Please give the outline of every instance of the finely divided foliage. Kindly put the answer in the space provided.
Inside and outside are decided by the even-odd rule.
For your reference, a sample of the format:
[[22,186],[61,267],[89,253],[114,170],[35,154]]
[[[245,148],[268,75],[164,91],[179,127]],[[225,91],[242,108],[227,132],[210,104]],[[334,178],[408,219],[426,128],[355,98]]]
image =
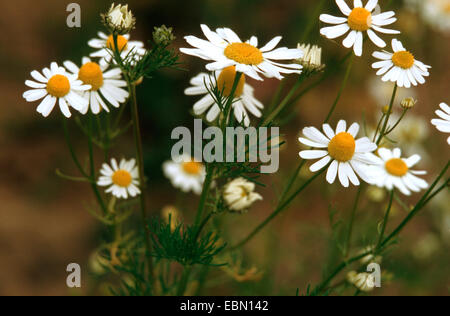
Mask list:
[[[352,10],[345,0],[335,0],[344,17],[320,14],[319,21],[333,25],[321,28],[320,33],[330,40],[345,35],[343,46],[354,49],[339,64],[347,63],[340,89],[328,113],[318,110],[324,119],[320,127],[295,127],[303,132],[298,140],[304,147],[299,153],[299,166],[290,172],[285,185],[279,191],[269,177],[261,177],[258,167],[263,163],[262,158],[250,162],[250,146],[245,137],[231,149],[244,148],[244,161],[223,158],[220,162],[204,162],[184,152],[162,163],[162,171],[174,188],[182,193],[168,202],[181,205],[165,207],[159,219],[154,213],[148,218],[147,206],[154,204],[146,200],[152,189],[154,173],[145,169],[142,141],[137,93],[142,80],[151,80],[156,71],[163,68],[179,69],[177,50],[169,48],[176,36],[164,25],[154,30],[153,39],[146,46],[143,42],[130,40],[129,32],[135,27],[135,18],[128,6],[114,5],[101,17],[108,33],[98,32],[98,38],[91,40],[86,44],[95,50],[79,64],[66,60],[63,67],[54,62],[40,72],[31,71],[32,80],[26,80],[25,85],[32,89],[22,94],[27,102],[39,101],[37,112],[47,118],[57,103],[62,114],[64,133],[71,157],[80,175],[71,177],[58,170],[57,174],[67,180],[86,182],[91,186],[97,205],[88,209],[95,218],[108,227],[108,233],[96,252],[102,273],[119,280],[109,290],[115,295],[177,295],[192,294],[191,289],[196,283],[199,294],[207,281],[211,267],[227,265],[228,274],[240,282],[252,278],[258,269],[250,269],[239,274],[228,260],[235,253],[242,257],[242,247],[264,229],[308,187],[323,173],[328,184],[346,188],[352,184],[358,188],[343,246],[336,231],[340,225],[335,222],[336,209],[330,204],[330,221],[333,227],[333,241],[341,251],[341,264],[332,263],[335,269],[313,288],[308,286],[307,295],[325,295],[333,293],[334,287],[329,285],[351,266],[357,268],[335,284],[356,287],[358,291],[371,292],[371,274],[355,272],[364,268],[361,262],[379,261],[405,226],[439,193],[448,186],[448,163],[430,185],[423,178],[427,172],[412,169],[422,160],[418,154],[403,158],[401,146],[389,137],[416,103],[413,98],[402,101],[403,114],[395,121],[391,116],[398,87],[409,87],[425,83],[430,67],[417,60],[398,39],[392,39],[392,52],[378,51],[366,55],[381,60],[372,64],[381,80],[392,83],[392,95],[374,130],[373,138],[368,138],[366,124],[353,123],[348,125],[346,120],[333,117],[349,78],[354,56],[363,56],[363,39],[366,34],[377,47],[385,48],[386,42],[376,33],[397,34],[401,32],[385,28],[397,20],[393,11],[380,12],[377,0],[354,0]],[[315,85],[306,87],[302,92],[298,91],[306,80],[324,71],[318,84],[329,75],[321,57],[329,53],[313,43],[291,44],[296,48],[278,47],[283,37],[277,36],[262,46],[255,35],[244,41],[230,28],[222,27],[213,31],[203,23],[200,27],[206,40],[190,35],[184,37],[190,48],[179,48],[180,52],[206,61],[204,73],[186,76],[192,78],[184,94],[198,96],[191,113],[221,133],[231,128],[253,127],[262,128],[284,124],[293,110],[292,105]],[[365,249],[354,257],[351,236],[365,183],[385,189],[389,197],[387,209],[379,230],[366,234],[375,237]],[[260,200],[271,198],[257,192],[268,183],[279,194],[267,204],[275,207],[259,225],[250,224],[248,233],[236,238],[227,231],[225,216],[244,217],[246,212],[258,212]],[[389,216],[393,204],[406,205],[399,193],[406,195],[425,191],[403,221],[387,235]],[[281,81],[288,74],[296,81],[283,98],[288,81],[277,82],[280,86],[272,101],[265,106],[256,95],[261,80],[274,78]],[[125,153],[135,158],[115,160],[109,151],[119,137],[126,137],[129,127],[133,129],[135,151]],[[69,122],[75,122],[88,141],[88,163],[81,162],[70,138]],[[450,107],[442,102],[436,116],[431,122],[441,132],[450,133]],[[266,147],[279,153],[284,143],[283,136],[266,134]],[[308,160],[316,160],[308,167],[312,174],[308,177],[302,171]],[[197,194],[186,203],[179,203],[182,194]],[[105,162],[98,168],[99,150]],[[336,129],[328,123],[331,119],[337,120]],[[195,198],[196,213],[190,213]],[[202,154],[206,145],[201,143],[199,150]],[[141,218],[134,218],[138,208]],[[177,262],[181,267],[174,267],[170,262]]]

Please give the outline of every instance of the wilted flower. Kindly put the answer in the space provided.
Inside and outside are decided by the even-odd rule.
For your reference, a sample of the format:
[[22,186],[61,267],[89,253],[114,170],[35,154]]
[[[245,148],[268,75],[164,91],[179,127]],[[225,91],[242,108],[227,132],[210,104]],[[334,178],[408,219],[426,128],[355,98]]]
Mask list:
[[135,24],[135,19],[131,11],[132,10],[128,10],[128,5],[117,5],[117,6],[113,3],[111,7],[107,13],[101,15],[104,25],[113,33],[122,35],[130,32],[134,28]]
[[176,38],[173,34],[173,28],[171,27],[168,28],[164,25],[163,25],[159,27],[154,27],[153,38],[154,42],[159,45],[166,46],[167,46],[172,43],[175,39]]
[[357,273],[356,271],[352,271],[347,274],[347,281],[363,292],[369,292],[373,290],[375,286],[375,277],[371,274],[365,272],[361,273]]
[[303,57],[297,60],[304,68],[308,72],[318,72],[322,71],[325,67],[325,65],[321,63],[322,48],[318,47],[317,45],[303,44],[298,44],[297,48],[302,50],[304,54]]
[[262,196],[259,194],[254,192],[255,186],[253,182],[248,181],[243,178],[237,178],[228,183],[225,187],[223,195],[224,199],[230,210],[235,211],[243,211],[249,208],[254,202],[258,200],[262,200]]
[[412,97],[410,97],[403,99],[401,102],[401,107],[404,109],[411,109],[418,101]]

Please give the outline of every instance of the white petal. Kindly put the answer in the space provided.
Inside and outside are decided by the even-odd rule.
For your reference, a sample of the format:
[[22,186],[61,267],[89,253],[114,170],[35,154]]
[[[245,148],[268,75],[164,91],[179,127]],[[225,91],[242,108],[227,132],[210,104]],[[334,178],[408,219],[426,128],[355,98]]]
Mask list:
[[347,18],[341,17],[337,17],[327,14],[321,14],[319,18],[320,20],[320,21],[331,24],[338,24],[345,23],[347,22]]
[[322,150],[304,150],[299,153],[299,156],[303,159],[316,159],[321,158],[327,155],[328,155],[328,151]]
[[343,41],[342,44],[343,42],[344,47],[349,48],[353,46],[355,42],[357,35],[358,32],[353,30],[352,30]]
[[315,172],[321,170],[323,168],[330,162],[331,158],[330,156],[326,156],[320,160],[312,165],[311,164],[310,170],[311,172]]
[[327,182],[331,184],[334,183],[335,180],[337,175],[338,169],[338,163],[335,159],[330,165],[327,172],[326,178]]
[[383,48],[386,47],[386,43],[377,35],[376,34],[376,33],[369,29],[367,32],[368,35],[372,42],[379,47]]
[[325,27],[320,29],[320,34],[324,35],[325,36],[329,39],[333,39],[341,36],[347,32],[350,28],[348,25],[349,24],[342,24],[340,25]]
[[336,3],[341,11],[341,12],[347,16],[351,13],[351,9],[348,7],[347,3],[343,0],[336,0]]

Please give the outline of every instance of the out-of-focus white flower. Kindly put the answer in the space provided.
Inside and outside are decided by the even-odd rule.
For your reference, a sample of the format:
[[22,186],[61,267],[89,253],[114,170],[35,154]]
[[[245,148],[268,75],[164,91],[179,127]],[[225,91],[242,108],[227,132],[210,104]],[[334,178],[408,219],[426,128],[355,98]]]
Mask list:
[[353,285],[358,289],[363,292],[371,292],[375,287],[375,279],[374,275],[365,272],[361,273],[357,273],[356,271],[350,271],[347,275],[347,281]]
[[395,187],[401,191],[404,195],[410,195],[411,191],[418,192],[422,189],[426,189],[428,186],[427,182],[416,176],[426,174],[426,171],[421,171],[411,170],[411,168],[419,162],[421,158],[419,155],[414,155],[408,158],[401,158],[401,150],[398,148],[391,150],[384,148],[379,148],[378,151],[379,158],[377,157],[378,161],[377,165],[371,166],[368,169],[369,176],[372,180],[371,183],[380,187],[384,187],[391,191]]
[[[441,119],[434,119],[430,122],[434,125],[435,125],[438,130],[445,133],[450,133],[450,107],[446,104],[441,102],[440,106],[441,110],[437,110],[436,113],[440,118]],[[447,141],[450,145],[450,136],[447,140]]]
[[439,238],[436,234],[432,233],[429,233],[420,239],[415,245],[413,249],[413,255],[416,259],[421,260],[427,260],[429,259],[438,252],[441,246],[441,242]]
[[200,195],[202,191],[203,184],[206,174],[205,166],[201,163],[194,160],[190,156],[185,155],[174,161],[173,160],[164,162],[163,167],[163,171],[165,175],[171,182],[173,186],[180,189],[185,192],[193,191],[195,194]]
[[[374,263],[381,264],[382,262],[382,256],[379,255],[375,256],[372,254],[370,254],[360,259],[360,263],[363,265],[368,265],[366,264]],[[361,255],[368,252],[372,252],[374,249],[374,247],[373,246],[369,246],[367,247],[362,249],[357,253],[360,255]]]
[[235,211],[243,211],[248,209],[254,202],[258,200],[262,200],[262,196],[254,191],[255,187],[255,184],[243,178],[237,178],[225,185],[223,195],[225,201],[230,210]]
[[387,34],[399,34],[399,31],[384,28],[384,26],[392,24],[396,21],[395,12],[391,11],[382,13],[376,13],[375,9],[378,4],[378,0],[369,0],[364,8],[362,0],[354,0],[354,9],[350,9],[344,0],[336,0],[337,5],[345,17],[337,17],[326,14],[320,14],[320,21],[334,25],[332,26],[321,28],[320,33],[330,39],[335,39],[349,32],[343,41],[343,46],[347,48],[353,47],[354,52],[356,56],[362,56],[364,32],[372,42],[379,47],[384,48],[386,44],[374,31]]
[[113,33],[121,34],[122,35],[130,32],[134,28],[135,24],[135,19],[131,11],[132,10],[128,10],[128,5],[116,5],[113,3],[111,7],[107,13],[102,15],[103,21],[106,27]]

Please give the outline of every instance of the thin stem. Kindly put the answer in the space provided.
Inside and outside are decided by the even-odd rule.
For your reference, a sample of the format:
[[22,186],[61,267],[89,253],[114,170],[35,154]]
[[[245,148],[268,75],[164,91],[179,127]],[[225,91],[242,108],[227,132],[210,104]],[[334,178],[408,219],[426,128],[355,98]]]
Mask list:
[[299,88],[304,80],[306,79],[307,75],[303,74],[302,73],[288,94],[278,106],[263,122],[260,126],[266,126],[271,123],[286,106],[291,99]]
[[387,132],[386,130],[385,136],[391,133],[399,124],[406,114],[408,110],[406,108],[402,113],[400,117],[395,124],[394,124],[392,128],[390,128]]
[[325,0],[320,0],[314,11],[310,16],[307,26],[304,29],[304,31],[302,35],[301,40],[300,42],[303,43],[308,37],[311,32],[312,29],[318,20],[318,16],[322,9],[325,3]]
[[251,232],[247,237],[237,244],[228,250],[233,250],[238,248],[245,244],[249,241],[261,230],[269,223],[291,203],[299,193],[300,193],[310,184],[326,170],[328,166],[327,166],[316,173],[304,183],[291,195],[275,209],[275,211],[270,214],[266,219]]
[[306,162],[306,160],[302,159],[294,172],[293,176],[291,177],[282,194],[279,201],[281,202],[285,199],[291,188],[298,176],[298,175]]
[[[441,179],[445,174],[450,166],[450,161],[448,161],[447,164],[434,182],[409,214],[388,237],[384,239],[380,246],[386,245],[389,241],[399,234],[409,221],[417,215],[417,214],[429,201],[428,197]],[[434,196],[447,186],[442,186],[432,195]]]
[[[420,200],[413,209],[403,221],[397,227],[390,235],[383,240],[379,248],[375,250],[375,254],[371,250],[365,253],[354,257],[341,263],[336,268],[327,278],[316,287],[312,293],[316,295],[320,294],[337,275],[350,264],[359,260],[363,258],[368,255],[375,255],[383,249],[393,238],[399,234],[406,225],[429,201],[428,197],[434,188],[441,179],[445,174],[450,166],[450,160],[436,179],[431,186],[425,193]],[[439,192],[445,188],[445,186],[441,186],[433,195],[435,195]],[[450,180],[448,178],[447,182]]]
[[106,205],[103,200],[97,186],[96,181],[96,175],[94,161],[93,144],[92,137],[93,139],[92,132],[92,114],[89,114],[88,129],[88,146],[89,156],[90,172],[91,186],[97,200],[98,201],[103,212],[105,215],[108,211]]
[[205,205],[212,181],[214,176],[215,168],[214,166],[210,166],[210,170],[208,170],[205,180],[203,184],[202,193],[200,199],[195,220],[195,226],[199,225],[205,206]]
[[242,76],[242,72],[236,72],[236,76],[235,76],[233,84],[232,89],[229,96],[228,97],[226,105],[225,105],[223,113],[224,113],[224,116],[222,124],[222,130],[225,131],[225,129],[229,120],[229,117],[231,112],[235,94],[240,80]]
[[[308,86],[304,89],[287,104],[287,108],[297,101],[304,95],[314,88],[319,85],[327,78],[332,74],[336,71],[334,71],[328,70],[330,71],[325,71],[322,75],[320,79],[317,80],[313,83]],[[346,54],[343,59],[339,61],[338,65],[340,65],[346,61],[353,53],[351,50],[348,54]],[[335,68],[339,69],[339,66]]]
[[398,85],[397,87],[397,83],[395,83],[389,106],[386,115],[386,117],[384,121],[383,126],[381,130],[377,141],[376,144],[379,145],[381,141],[386,134],[385,134],[389,120],[392,110],[393,105],[397,91]]
[[360,199],[361,193],[363,189],[363,185],[361,184],[358,188],[355,198],[351,213],[349,227],[347,236],[346,241],[344,253],[344,257],[347,257],[349,250],[351,242],[353,230],[353,226],[358,205]]
[[130,94],[131,106],[132,117],[134,130],[134,135],[139,176],[141,190],[140,199],[140,205],[141,215],[145,233],[145,242],[147,253],[147,262],[148,272],[151,279],[153,279],[153,263],[151,255],[151,250],[152,250],[150,238],[150,229],[148,223],[148,219],[146,211],[146,196],[145,192],[147,187],[146,182],[144,168],[144,164],[142,143],[142,139],[140,131],[139,115],[138,111],[136,95],[136,86],[127,79]]
[[379,249],[383,240],[385,231],[386,229],[389,218],[390,212],[392,207],[394,194],[394,190],[392,189],[390,192],[390,196],[388,205],[384,218],[382,227],[376,249]]
[[79,161],[76,155],[71,142],[68,128],[66,119],[64,117],[63,119],[63,127],[65,139],[69,149],[71,157],[73,161],[82,175],[83,175],[87,178],[89,177],[88,175],[79,162]]
[[330,119],[335,110],[336,107],[338,103],[345,88],[350,74],[354,59],[354,54],[352,54],[350,58],[350,60],[347,66],[346,72],[340,88],[336,98],[324,122],[325,123],[327,123]]

